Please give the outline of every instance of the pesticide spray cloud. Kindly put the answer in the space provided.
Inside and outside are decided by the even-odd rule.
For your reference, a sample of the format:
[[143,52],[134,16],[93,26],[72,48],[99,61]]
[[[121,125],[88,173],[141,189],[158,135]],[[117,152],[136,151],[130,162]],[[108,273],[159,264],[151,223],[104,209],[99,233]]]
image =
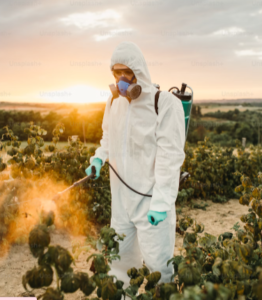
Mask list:
[[53,212],[55,216],[54,226],[57,230],[62,229],[75,236],[82,235],[89,235],[96,236],[93,224],[87,220],[87,210],[83,209],[83,204],[77,202],[76,193],[81,195],[81,188],[77,188],[65,193],[55,201],[52,200],[57,193],[69,187],[61,181],[58,182],[46,175],[41,178],[22,178],[8,179],[6,175],[1,173],[0,184],[0,234],[1,254],[7,253],[11,244],[16,243],[20,244],[28,242],[29,233],[35,225],[43,222],[43,217],[44,213]]

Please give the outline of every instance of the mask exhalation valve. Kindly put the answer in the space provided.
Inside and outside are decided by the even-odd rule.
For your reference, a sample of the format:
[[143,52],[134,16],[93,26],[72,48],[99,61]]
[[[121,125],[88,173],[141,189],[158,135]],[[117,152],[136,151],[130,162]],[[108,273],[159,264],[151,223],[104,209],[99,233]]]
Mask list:
[[128,97],[133,100],[138,98],[140,95],[142,91],[142,90],[141,86],[135,83],[134,83],[130,85],[129,86],[127,89],[127,97]]

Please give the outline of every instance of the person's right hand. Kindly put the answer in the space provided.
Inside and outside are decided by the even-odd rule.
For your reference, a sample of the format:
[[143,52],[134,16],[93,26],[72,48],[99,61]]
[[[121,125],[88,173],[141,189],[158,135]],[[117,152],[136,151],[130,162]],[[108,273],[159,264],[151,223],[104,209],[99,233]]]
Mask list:
[[149,210],[149,212],[147,214],[148,220],[152,225],[157,226],[159,222],[161,222],[165,220],[167,216],[167,213],[165,212],[160,212]]
[[100,176],[100,170],[102,166],[102,160],[99,158],[95,158],[90,165],[85,171],[85,174],[86,172],[87,176],[90,176],[92,172],[92,166],[95,166],[96,172],[96,177],[91,179],[95,180],[98,179]]

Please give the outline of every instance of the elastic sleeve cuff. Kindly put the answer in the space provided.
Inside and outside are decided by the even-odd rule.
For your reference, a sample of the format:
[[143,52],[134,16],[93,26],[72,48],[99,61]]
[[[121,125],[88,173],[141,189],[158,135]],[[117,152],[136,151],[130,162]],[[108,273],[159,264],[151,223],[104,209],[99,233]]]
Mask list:
[[92,156],[91,158],[90,156],[90,162],[89,160],[90,164],[94,161],[93,160],[97,158],[101,160],[102,164],[101,162],[101,165],[104,166],[106,160],[104,160],[101,158],[96,156]]
[[168,205],[165,203],[161,203],[157,204],[151,203],[150,206],[149,210],[160,212],[164,212],[171,211],[171,209],[170,205]]

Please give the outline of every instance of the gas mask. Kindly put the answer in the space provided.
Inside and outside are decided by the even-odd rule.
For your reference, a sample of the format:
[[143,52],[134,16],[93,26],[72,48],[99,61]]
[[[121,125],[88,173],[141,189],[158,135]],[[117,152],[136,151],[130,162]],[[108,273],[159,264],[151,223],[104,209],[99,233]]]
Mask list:
[[135,76],[130,80],[123,76],[121,76],[118,81],[116,86],[113,84],[109,85],[111,91],[113,96],[111,103],[112,103],[113,100],[119,97],[119,95],[120,95],[127,98],[130,103],[131,101],[132,100],[137,99],[140,95],[142,90],[141,86],[136,83],[132,83],[135,78]]

